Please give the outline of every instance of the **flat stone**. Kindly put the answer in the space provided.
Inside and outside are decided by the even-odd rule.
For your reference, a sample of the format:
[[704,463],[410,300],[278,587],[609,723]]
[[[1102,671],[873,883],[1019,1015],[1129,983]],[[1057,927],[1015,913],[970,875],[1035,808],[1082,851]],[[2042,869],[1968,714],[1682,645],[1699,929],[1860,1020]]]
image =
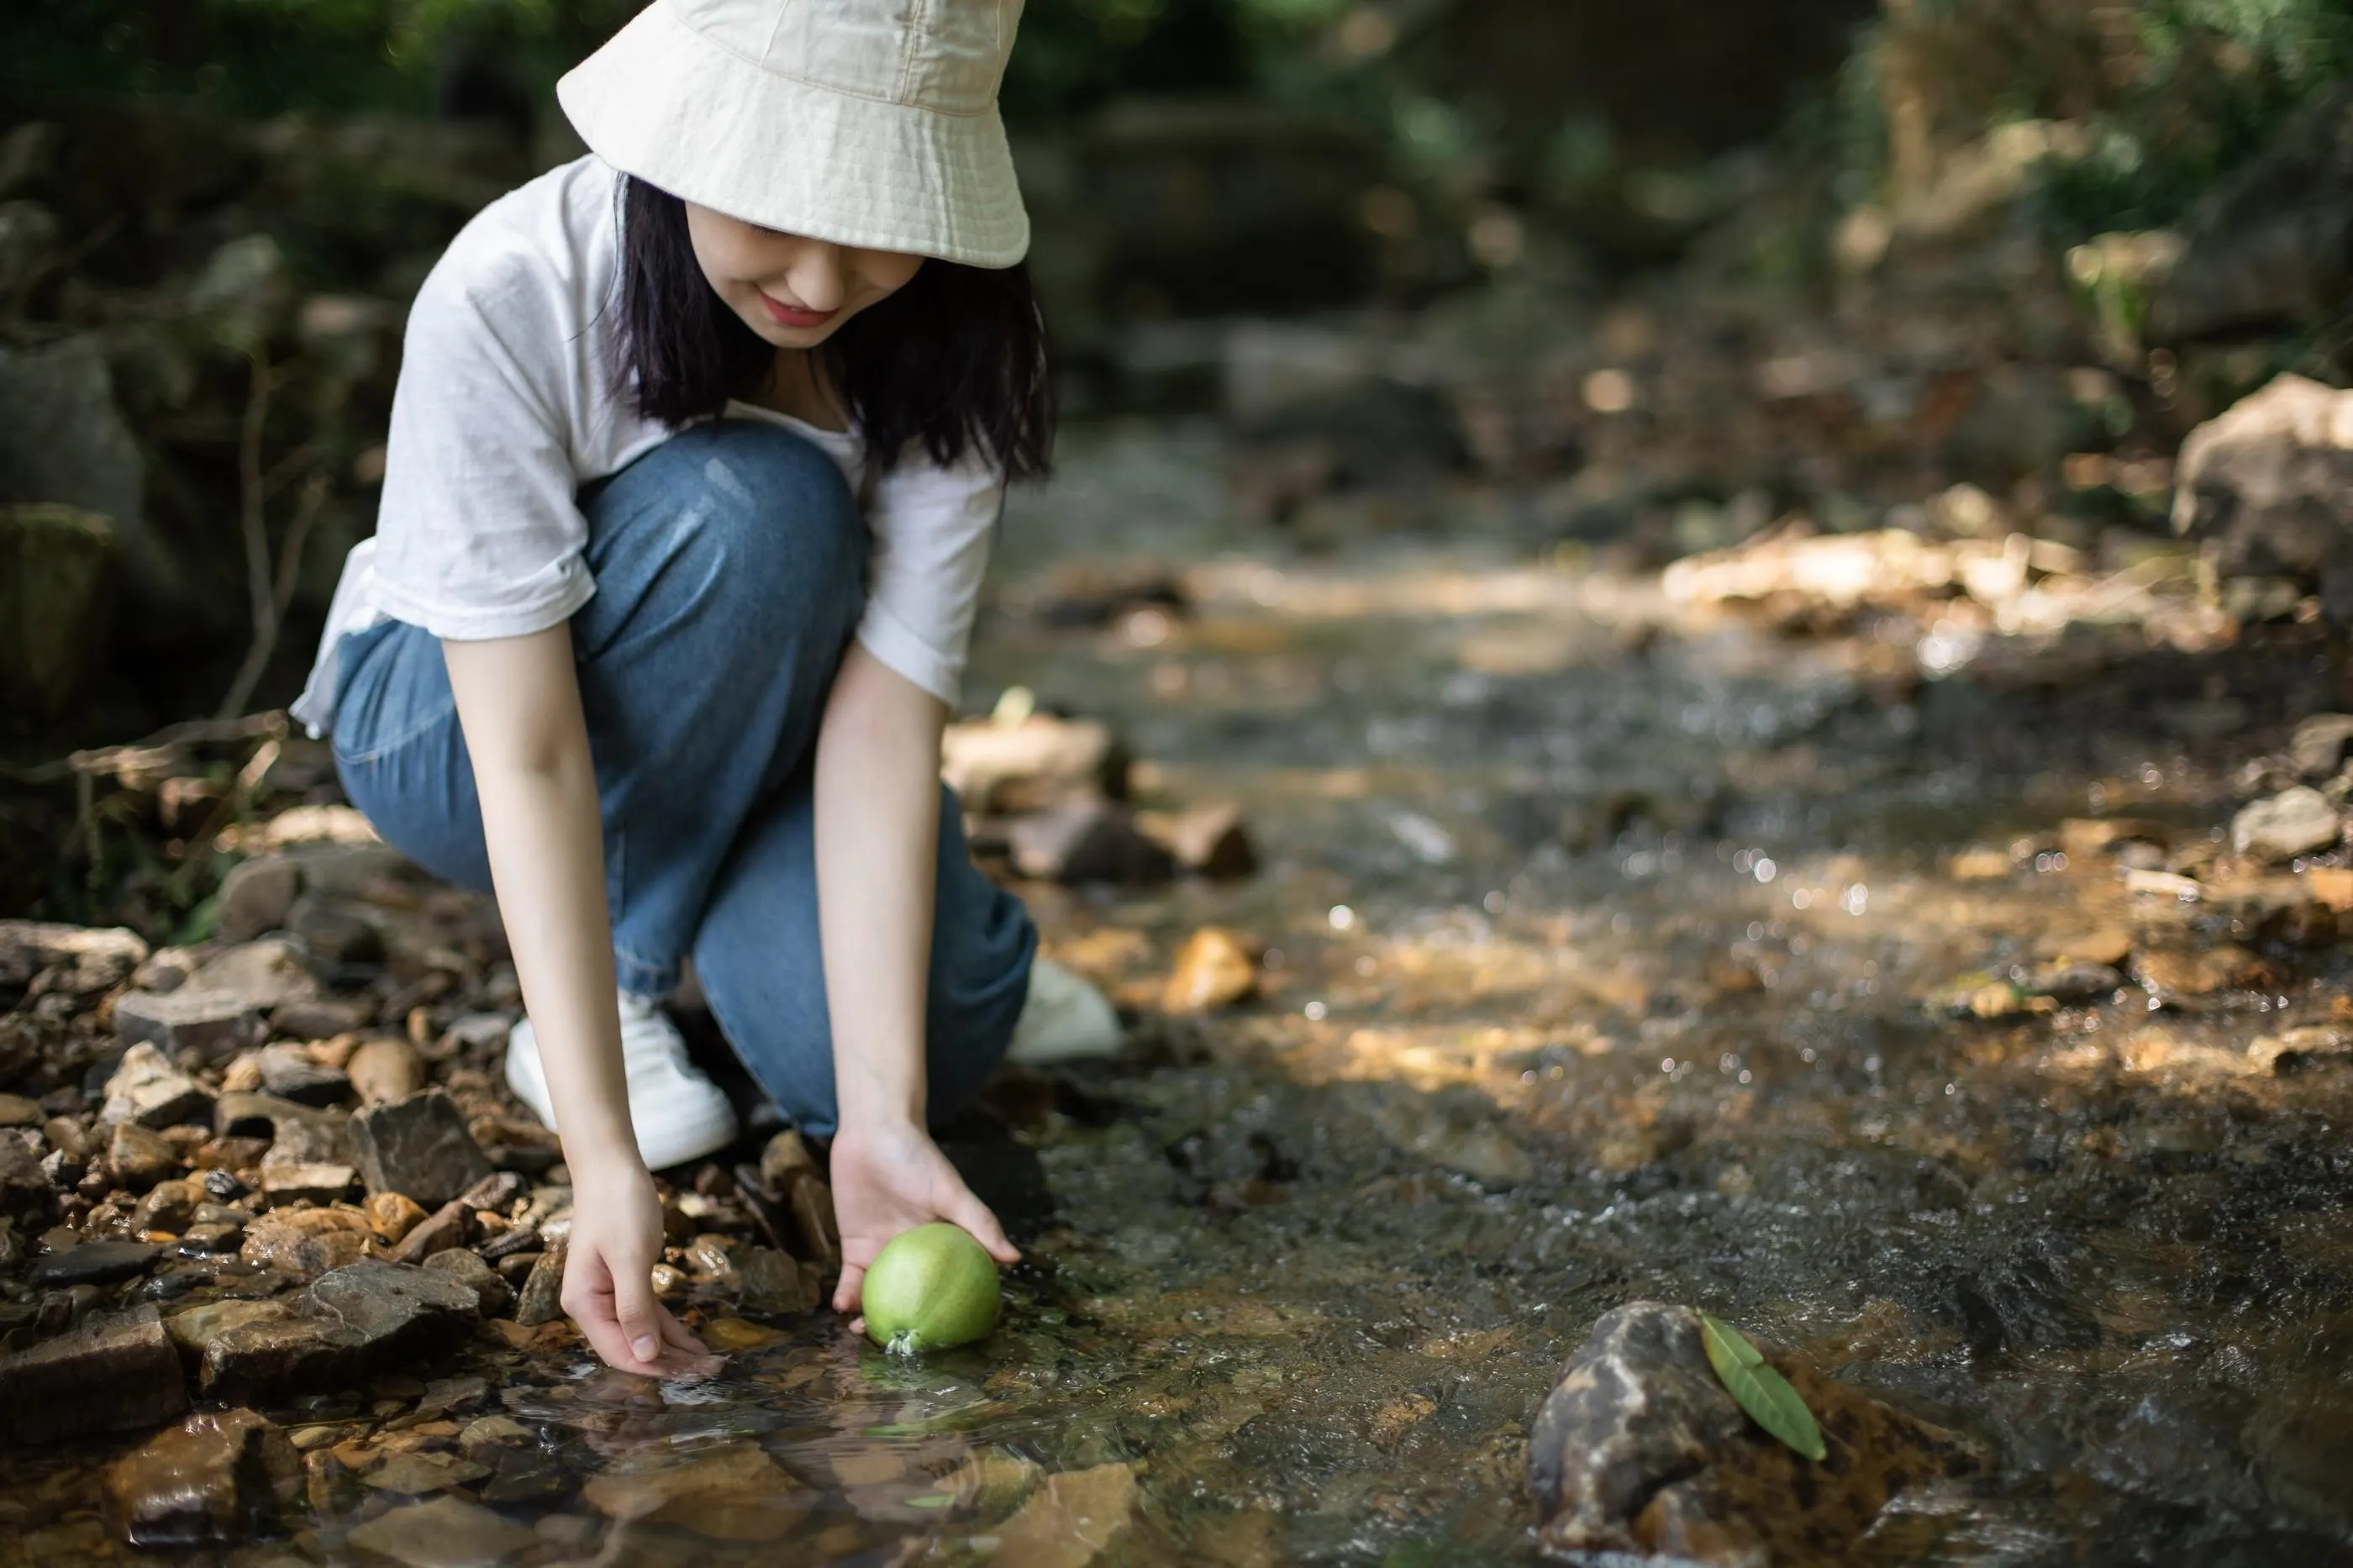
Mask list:
[[445,1493],[431,1500],[392,1510],[353,1529],[347,1538],[351,1544],[413,1568],[491,1568],[540,1543],[539,1535],[484,1506]]
[[419,1264],[445,1251],[465,1246],[471,1230],[471,1209],[454,1198],[411,1229],[391,1255],[396,1262]]
[[377,1237],[388,1246],[396,1246],[412,1231],[427,1218],[427,1211],[413,1200],[399,1193],[371,1194],[361,1206],[368,1224]]
[[380,963],[385,955],[385,939],[375,917],[376,913],[360,901],[314,890],[299,897],[288,913],[287,927],[322,963],[335,965]]
[[284,1003],[272,1011],[268,1024],[273,1035],[309,1040],[325,1039],[353,1033],[368,1026],[375,1016],[372,1006],[358,1001],[322,997]]
[[345,1071],[352,1086],[364,1104],[374,1105],[406,1101],[419,1091],[426,1083],[425,1062],[416,1047],[404,1038],[381,1037],[361,1041],[346,1063]]
[[2195,428],[2181,445],[2176,463],[2173,523],[2177,536],[2220,539],[2216,567],[2221,577],[2267,576],[2288,578],[2320,590],[2323,611],[2335,622],[2345,617],[2346,571],[2353,562],[2353,394],[2287,373]]
[[265,1160],[260,1170],[260,1187],[266,1202],[271,1208],[300,1203],[322,1205],[335,1203],[347,1196],[357,1181],[357,1173],[352,1165],[313,1162],[282,1163]]
[[1181,870],[1214,880],[1238,879],[1255,873],[1260,859],[1238,805],[1211,804],[1175,814],[1138,813],[1137,826],[1171,853]]
[[210,1060],[225,1059],[237,1051],[261,1045],[268,1035],[268,1018],[279,1005],[316,997],[320,989],[295,945],[282,939],[265,939],[228,948],[203,963],[179,986],[168,992],[133,991],[116,999],[115,1015],[118,1035],[128,1044],[153,1042],[173,1056],[192,1049]]
[[1611,1554],[1737,1568],[1767,1562],[1844,1562],[1892,1499],[1906,1489],[1982,1469],[1985,1458],[1960,1436],[1880,1404],[1760,1343],[1767,1362],[1789,1379],[1823,1431],[1829,1456],[1820,1463],[1805,1459],[1755,1425],[1727,1392],[1705,1358],[1697,1313],[1685,1307],[1637,1301],[1601,1317],[1537,1413],[1528,1445],[1529,1487],[1540,1511],[1539,1551],[1572,1561]]
[[283,1042],[264,1047],[259,1056],[262,1085],[269,1093],[301,1105],[322,1107],[340,1103],[350,1093],[351,1082],[345,1071],[325,1065],[301,1047]]
[[447,1094],[437,1089],[389,1104],[368,1107],[351,1119],[351,1137],[357,1163],[371,1193],[399,1192],[427,1206],[447,1203],[493,1173],[487,1158],[475,1142],[459,1109]]
[[2232,820],[2232,847],[2240,854],[2282,862],[2335,846],[2341,837],[2341,826],[2336,807],[2317,790],[2301,784],[2242,808]]
[[227,1330],[244,1323],[286,1320],[292,1310],[285,1302],[273,1300],[248,1300],[232,1298],[204,1303],[178,1311],[166,1320],[165,1327],[174,1344],[190,1359],[199,1362],[213,1340]]
[[324,1274],[294,1300],[290,1319],[244,1323],[223,1331],[212,1340],[205,1353],[201,1383],[209,1395],[227,1398],[268,1398],[338,1387],[396,1367],[406,1369],[453,1349],[469,1336],[480,1315],[476,1295],[468,1286],[433,1271],[365,1259]]
[[301,1482],[301,1464],[284,1434],[269,1420],[247,1409],[194,1415],[107,1468],[102,1480],[108,1513],[116,1531],[133,1546],[151,1549],[230,1545],[274,1530],[281,1503],[290,1501]]
[[672,1525],[712,1540],[741,1542],[778,1542],[806,1517],[809,1510],[809,1492],[755,1444],[738,1441],[685,1455],[656,1449],[634,1463],[609,1468],[588,1480],[582,1492],[587,1501],[616,1521]]
[[48,1443],[95,1434],[151,1426],[185,1414],[190,1403],[175,1350],[153,1303],[121,1312],[91,1315],[70,1331],[0,1360],[0,1442],[21,1444]]
[[35,1260],[26,1276],[26,1283],[40,1289],[61,1289],[79,1284],[109,1285],[143,1273],[161,1253],[160,1247],[129,1241],[87,1241],[63,1251],[47,1254]]
[[14,1128],[38,1128],[48,1119],[37,1101],[15,1094],[0,1094],[0,1129]]
[[1088,1568],[1129,1529],[1138,1500],[1139,1487],[1131,1465],[1113,1462],[1050,1476],[998,1531],[1000,1560],[1029,1568]]
[[158,1134],[134,1122],[121,1122],[111,1129],[104,1158],[117,1183],[134,1193],[142,1193],[160,1182],[177,1175],[183,1166],[175,1149]]
[[128,979],[150,953],[147,942],[124,928],[86,928],[49,922],[0,920],[0,992],[21,990],[44,973],[50,974],[49,987],[77,995],[90,995],[109,990]]
[[131,1122],[154,1129],[209,1118],[214,1097],[188,1075],[183,1072],[153,1044],[133,1043],[107,1083],[100,1121],[109,1123]]
[[473,1482],[491,1474],[488,1466],[469,1459],[418,1452],[394,1455],[363,1479],[373,1490],[418,1497]]
[[942,741],[942,774],[968,811],[983,815],[1011,815],[1048,809],[1071,800],[1099,795],[1117,799],[1127,794],[1128,760],[1106,726],[1095,721],[1071,721],[1034,714],[1018,724],[988,721],[949,724]]

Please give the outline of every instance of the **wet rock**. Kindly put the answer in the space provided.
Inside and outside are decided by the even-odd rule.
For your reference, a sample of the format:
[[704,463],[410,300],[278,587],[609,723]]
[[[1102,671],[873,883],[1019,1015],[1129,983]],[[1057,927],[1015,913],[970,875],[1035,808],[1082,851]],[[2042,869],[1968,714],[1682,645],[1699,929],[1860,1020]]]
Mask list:
[[2341,826],[2336,807],[2317,789],[2299,785],[2244,807],[2234,817],[2232,829],[2233,847],[2240,854],[2281,862],[2333,847],[2341,838]]
[[2353,395],[2297,375],[2284,374],[2189,434],[2179,452],[2173,524],[2177,533],[2221,540],[2220,571],[2225,577],[2281,577],[2318,588],[2324,609],[2334,621],[2353,614]]
[[301,868],[293,859],[281,856],[266,856],[241,862],[231,868],[221,885],[217,935],[227,942],[243,942],[285,928],[288,915],[301,888]]
[[232,1544],[274,1529],[280,1506],[293,1499],[301,1475],[300,1460],[283,1433],[263,1416],[242,1409],[193,1415],[107,1468],[102,1482],[110,1519],[117,1531],[133,1546],[151,1548]]
[[955,789],[965,811],[983,816],[1011,816],[1047,810],[1068,802],[1101,796],[1119,801],[1127,795],[1129,759],[1107,727],[1096,721],[1064,720],[1034,713],[1017,724],[991,721],[949,724],[942,741],[943,778]]
[[2137,954],[2134,962],[2137,977],[2157,995],[2202,996],[2224,990],[2268,987],[2275,977],[2270,965],[2254,953],[2235,945],[2226,944],[2201,950],[2159,950]]
[[2294,1072],[2323,1060],[2353,1057],[2353,1030],[2342,1026],[2313,1025],[2286,1028],[2275,1036],[2259,1037],[2248,1046],[2248,1058],[2253,1065],[2279,1073]]
[[134,1193],[143,1193],[158,1183],[179,1174],[183,1162],[171,1144],[156,1133],[134,1122],[120,1122],[110,1131],[104,1159],[116,1183]]
[[1007,828],[1014,864],[1022,877],[1070,884],[1103,883],[1132,886],[1152,885],[1171,879],[1176,865],[1168,851],[1141,833],[1128,809],[1111,801],[1092,801],[1013,820]]
[[209,1118],[214,1097],[153,1045],[142,1043],[132,1046],[107,1083],[100,1121],[160,1128]]
[[611,1468],[589,1479],[582,1492],[587,1501],[612,1519],[678,1526],[712,1540],[741,1542],[780,1542],[809,1512],[811,1494],[754,1443],[731,1443],[686,1454],[656,1452],[628,1467]]
[[998,1531],[1001,1559],[1036,1568],[1085,1568],[1114,1545],[1130,1529],[1140,1490],[1132,1466],[1115,1462],[1050,1476]]
[[303,1047],[281,1043],[267,1047],[259,1053],[259,1063],[262,1086],[271,1094],[305,1106],[322,1107],[339,1104],[350,1092],[352,1082],[344,1071],[324,1064]]
[[365,1105],[393,1104],[411,1098],[424,1087],[426,1077],[424,1058],[407,1040],[396,1037],[379,1037],[360,1042],[346,1063],[344,1069],[351,1086]]
[[280,1320],[290,1315],[290,1308],[283,1301],[231,1298],[204,1303],[175,1312],[164,1323],[173,1342],[192,1364],[199,1363],[212,1340],[229,1328],[247,1322]]
[[94,995],[121,984],[149,955],[148,944],[132,931],[120,928],[97,929],[26,921],[0,921],[0,994],[22,990],[37,976],[47,975],[48,989],[79,996]]
[[2033,972],[2023,984],[2028,993],[2068,1004],[2089,1003],[2108,995],[2124,984],[2124,976],[2116,969],[2105,963],[2060,962],[2043,965]]
[[1211,926],[1196,931],[1178,952],[1163,994],[1163,1008],[1171,1014],[1190,1015],[1210,1012],[1249,998],[1257,989],[1259,978],[1256,946],[1240,935],[1224,928]]
[[134,992],[117,1001],[117,1029],[125,1042],[151,1039],[173,1055],[190,1048],[216,1060],[264,1041],[269,1016],[281,1005],[317,999],[321,990],[298,943],[285,938],[266,938],[225,948],[206,958],[180,985],[156,998],[151,992]]
[[198,1206],[180,1237],[183,1249],[197,1252],[219,1253],[235,1252],[240,1245],[248,1215],[244,1210],[216,1204],[206,1204]]
[[445,1274],[475,1292],[480,1314],[486,1317],[504,1317],[516,1302],[516,1292],[497,1271],[476,1254],[461,1247],[438,1252],[426,1260],[425,1267],[430,1271]]
[[420,1452],[395,1454],[364,1479],[370,1489],[399,1495],[418,1496],[442,1491],[480,1479],[491,1472],[487,1466],[468,1459]]
[[471,1208],[453,1198],[410,1230],[391,1255],[396,1262],[420,1263],[447,1250],[466,1247],[471,1233]]
[[2302,721],[2294,732],[2288,750],[2289,760],[2298,773],[2306,778],[2323,778],[2335,774],[2343,763],[2348,745],[2353,745],[2353,715],[2323,712]]
[[523,1328],[534,1328],[562,1320],[565,1316],[561,1298],[566,1248],[558,1245],[550,1247],[533,1265],[519,1294],[513,1320]]
[[1467,1110],[1449,1110],[1415,1100],[1386,1107],[1380,1118],[1383,1129],[1398,1147],[1414,1155],[1491,1186],[1508,1187],[1531,1182],[1537,1173],[1534,1159],[1489,1116]]
[[244,1262],[271,1268],[300,1278],[322,1274],[353,1264],[369,1256],[374,1236],[364,1216],[353,1209],[339,1208],[275,1210],[248,1225],[238,1254]]
[[1214,880],[1236,879],[1254,874],[1260,862],[1256,847],[1244,824],[1240,806],[1212,804],[1175,814],[1138,813],[1137,826],[1170,852],[1179,869]]
[[480,1504],[446,1493],[427,1500],[394,1509],[358,1526],[347,1537],[351,1544],[412,1568],[481,1568],[502,1562],[541,1543],[539,1535]]
[[351,1118],[351,1137],[358,1165],[371,1193],[400,1192],[428,1206],[447,1203],[492,1173],[490,1163],[473,1139],[463,1116],[447,1094],[437,1089],[392,1103],[372,1106]]
[[150,1426],[183,1415],[190,1405],[176,1352],[153,1304],[119,1313],[94,1314],[69,1332],[0,1360],[0,1442],[24,1444],[52,1442],[82,1436]]
[[108,1285],[142,1274],[162,1252],[158,1246],[126,1241],[86,1241],[79,1245],[37,1258],[25,1276],[27,1283],[40,1289],[59,1289],[79,1284]]
[[764,1148],[758,1166],[759,1180],[770,1190],[781,1192],[797,1172],[822,1177],[814,1157],[799,1131],[788,1128],[775,1134]]
[[269,1024],[271,1034],[310,1040],[321,1040],[353,1034],[367,1026],[375,1017],[374,1006],[357,1001],[321,997],[285,1003],[272,1010]]
[[738,1298],[744,1310],[770,1314],[797,1315],[816,1310],[821,1284],[815,1272],[783,1252],[759,1246],[736,1248],[729,1259]]
[[1704,1356],[1697,1313],[1684,1307],[1638,1301],[1603,1316],[1540,1408],[1529,1439],[1529,1485],[1541,1516],[1539,1546],[1562,1560],[1617,1552],[1745,1568],[1767,1562],[1845,1561],[1890,1500],[1906,1489],[1981,1468],[1983,1457],[1957,1436],[1887,1407],[1762,1344],[1768,1362],[1789,1378],[1823,1430],[1830,1456],[1820,1464],[1805,1459],[1755,1426],[1725,1390]]
[[265,1398],[344,1385],[397,1366],[406,1368],[454,1348],[467,1338],[479,1316],[477,1295],[468,1285],[430,1270],[365,1259],[331,1271],[315,1280],[292,1304],[290,1318],[237,1324],[214,1337],[205,1352],[201,1383],[207,1394],[219,1398]]

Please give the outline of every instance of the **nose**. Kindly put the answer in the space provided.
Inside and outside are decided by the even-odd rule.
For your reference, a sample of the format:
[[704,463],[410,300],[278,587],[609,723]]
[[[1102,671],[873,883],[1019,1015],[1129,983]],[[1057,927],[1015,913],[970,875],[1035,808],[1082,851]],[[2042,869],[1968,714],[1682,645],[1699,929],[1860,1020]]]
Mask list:
[[839,307],[845,297],[846,265],[842,247],[830,242],[810,241],[799,249],[786,275],[792,298],[812,311],[829,311]]

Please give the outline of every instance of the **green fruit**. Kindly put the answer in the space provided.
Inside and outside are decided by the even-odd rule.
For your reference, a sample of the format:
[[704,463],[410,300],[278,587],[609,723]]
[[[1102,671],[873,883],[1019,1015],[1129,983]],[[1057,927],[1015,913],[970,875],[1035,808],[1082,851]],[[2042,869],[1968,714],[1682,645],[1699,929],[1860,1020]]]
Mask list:
[[955,1225],[935,1222],[905,1231],[884,1247],[863,1279],[862,1300],[868,1334],[877,1344],[895,1353],[911,1354],[967,1343],[987,1335],[997,1320],[1000,1298],[996,1263],[976,1239]]

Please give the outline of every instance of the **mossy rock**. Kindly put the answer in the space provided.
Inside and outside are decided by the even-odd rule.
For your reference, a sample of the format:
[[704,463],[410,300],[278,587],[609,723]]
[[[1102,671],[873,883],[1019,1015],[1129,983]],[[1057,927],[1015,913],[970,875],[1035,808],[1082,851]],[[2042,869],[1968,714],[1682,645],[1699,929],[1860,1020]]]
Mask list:
[[103,515],[60,504],[22,503],[0,507],[0,695],[10,709],[37,717],[55,717],[77,696],[94,652],[108,636],[116,536],[113,522]]

